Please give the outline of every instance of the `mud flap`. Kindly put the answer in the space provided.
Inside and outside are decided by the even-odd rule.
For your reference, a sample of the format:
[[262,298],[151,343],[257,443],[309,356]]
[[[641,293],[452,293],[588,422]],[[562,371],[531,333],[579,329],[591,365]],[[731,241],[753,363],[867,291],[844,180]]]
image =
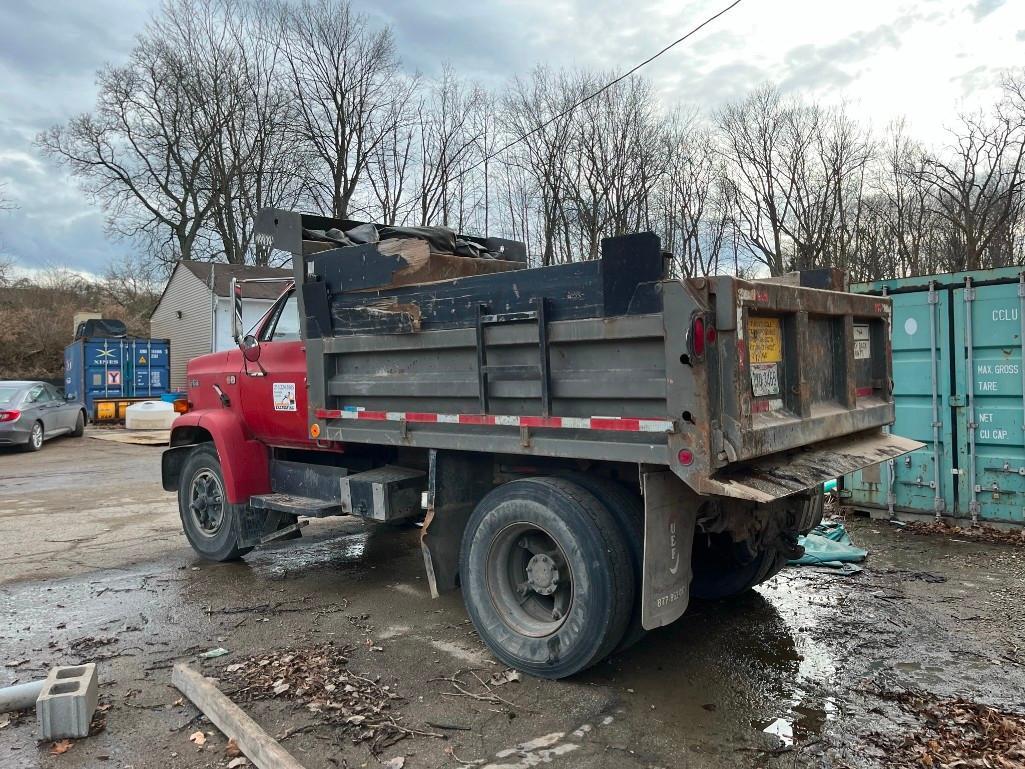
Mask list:
[[455,589],[459,583],[459,568],[460,546],[465,525],[477,504],[493,487],[494,463],[490,456],[431,449],[429,455],[427,511],[420,538],[430,592],[434,599],[441,593]]
[[699,483],[699,490],[703,493],[739,498],[757,502],[769,502],[821,484],[827,481],[899,456],[924,446],[920,442],[875,430],[817,443],[792,450],[780,452],[725,468]]
[[683,482],[668,470],[641,472],[645,511],[644,536],[644,552],[642,576],[642,626],[648,630],[667,625],[682,616],[689,604],[689,590],[692,577],[691,556],[697,516],[697,505],[687,503],[693,495]]

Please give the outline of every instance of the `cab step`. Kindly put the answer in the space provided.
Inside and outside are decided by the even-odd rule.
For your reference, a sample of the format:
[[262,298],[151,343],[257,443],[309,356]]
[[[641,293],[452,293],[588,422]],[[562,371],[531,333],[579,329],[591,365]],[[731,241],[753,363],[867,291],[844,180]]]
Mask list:
[[275,511],[305,517],[322,517],[342,515],[346,514],[339,503],[324,500],[280,493],[273,493],[264,495],[257,495],[250,498],[250,506],[254,509]]

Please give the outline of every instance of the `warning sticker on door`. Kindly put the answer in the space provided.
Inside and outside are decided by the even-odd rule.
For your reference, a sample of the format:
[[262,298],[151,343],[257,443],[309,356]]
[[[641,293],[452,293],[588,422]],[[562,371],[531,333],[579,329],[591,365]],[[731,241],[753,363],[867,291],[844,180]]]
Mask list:
[[106,384],[109,386],[120,386],[121,382],[121,374],[120,370],[106,370]]
[[869,326],[865,324],[858,324],[853,326],[854,346],[854,359],[871,359],[871,347]]
[[273,408],[277,411],[296,411],[296,387],[295,383],[281,382],[275,382],[273,385]]
[[749,317],[747,326],[749,338],[748,343],[750,362],[754,364],[776,363],[782,361],[782,336],[780,319],[775,317]]
[[779,390],[778,369],[776,363],[752,363],[750,367],[753,395],[759,397],[778,394]]

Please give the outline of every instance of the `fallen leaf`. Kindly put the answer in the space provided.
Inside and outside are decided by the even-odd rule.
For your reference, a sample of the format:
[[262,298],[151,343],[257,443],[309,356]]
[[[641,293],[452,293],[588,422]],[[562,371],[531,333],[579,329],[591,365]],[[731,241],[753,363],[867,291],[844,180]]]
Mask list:
[[494,686],[499,686],[508,683],[521,681],[521,674],[517,671],[512,669],[508,669],[502,672],[494,674],[488,681],[488,684]]
[[403,769],[405,762],[405,758],[401,756],[397,756],[388,760],[383,763],[384,769]]
[[180,697],[174,702],[172,706],[175,707],[182,707],[184,702],[184,697]]
[[226,671],[230,673],[235,672],[242,669],[246,665],[243,663],[238,663],[227,666]]
[[243,757],[239,757],[230,761],[227,765],[227,769],[235,769],[238,767],[242,767],[249,766],[249,762],[247,758]]
[[275,695],[279,695],[289,690],[290,686],[288,683],[280,683],[273,688],[273,692]]
[[203,731],[199,730],[190,735],[189,740],[196,744],[198,746],[203,746],[207,740],[206,736]]
[[65,739],[53,743],[50,751],[52,755],[60,755],[65,753],[73,747],[74,743],[70,739]]
[[0,729],[7,727],[11,722],[11,716],[7,715],[0,719]]
[[236,740],[233,738],[229,738],[228,742],[225,748],[225,753],[227,757],[232,758],[237,757],[242,755],[242,752],[238,746]]
[[208,659],[220,657],[230,653],[228,650],[222,647],[216,647],[200,654],[200,657]]

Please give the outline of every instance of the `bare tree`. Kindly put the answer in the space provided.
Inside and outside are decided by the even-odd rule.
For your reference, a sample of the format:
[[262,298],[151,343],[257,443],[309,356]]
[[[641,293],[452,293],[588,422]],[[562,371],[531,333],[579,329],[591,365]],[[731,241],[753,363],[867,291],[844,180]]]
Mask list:
[[278,5],[282,29],[280,43],[298,115],[295,124],[295,140],[306,144],[314,163],[310,174],[312,198],[321,211],[339,218],[347,218],[352,201],[380,145],[393,135],[398,112],[395,107],[409,99],[416,79],[400,77],[393,36],[389,28],[372,29],[364,16],[354,13],[347,0],[301,0],[295,4]]
[[730,230],[731,216],[723,190],[723,171],[720,160],[713,150],[711,130],[699,124],[696,114],[683,117],[675,115],[665,136],[664,152],[670,163],[664,178],[655,190],[653,203],[658,212],[658,230],[662,233],[663,246],[674,255],[673,266],[676,275],[688,277],[715,274],[720,270],[720,261],[727,246]]
[[413,198],[418,224],[425,226],[434,224],[453,225],[453,209],[458,211],[464,189],[459,186],[461,179],[473,164],[475,151],[481,138],[480,127],[473,124],[470,116],[485,95],[479,87],[465,84],[455,74],[450,65],[446,65],[438,79],[430,84],[428,93],[416,107],[416,136],[419,174],[413,189]]
[[175,41],[165,39],[160,22],[154,22],[142,33],[125,66],[105,68],[98,73],[98,96],[95,111],[80,115],[37,136],[39,149],[65,166],[106,213],[108,230],[115,235],[143,236],[156,245],[156,256],[165,261],[194,258],[216,196],[207,179],[210,155],[218,127],[205,123],[202,104],[210,96],[200,87],[188,62],[175,47]]
[[535,230],[540,238],[540,264],[547,265],[555,263],[557,245],[560,231],[569,240],[566,209],[567,163],[575,124],[569,108],[581,97],[580,85],[564,73],[555,75],[542,67],[532,73],[530,81],[514,80],[503,101],[505,122],[510,139],[521,140],[503,160],[523,173],[507,172],[507,179],[515,178],[519,184],[518,194],[506,196],[512,207],[514,197],[518,198],[518,211],[509,214],[520,220],[520,230],[527,234],[528,202],[532,199],[537,207],[540,220]]
[[952,228],[963,251],[963,269],[970,270],[1006,263],[1006,257],[991,253],[987,259],[987,251],[998,244],[1019,205],[1025,181],[1025,123],[1020,115],[1005,109],[999,109],[990,117],[979,115],[963,115],[957,130],[952,132],[952,141],[944,151],[927,156],[919,173],[920,178],[928,187],[931,210]]

